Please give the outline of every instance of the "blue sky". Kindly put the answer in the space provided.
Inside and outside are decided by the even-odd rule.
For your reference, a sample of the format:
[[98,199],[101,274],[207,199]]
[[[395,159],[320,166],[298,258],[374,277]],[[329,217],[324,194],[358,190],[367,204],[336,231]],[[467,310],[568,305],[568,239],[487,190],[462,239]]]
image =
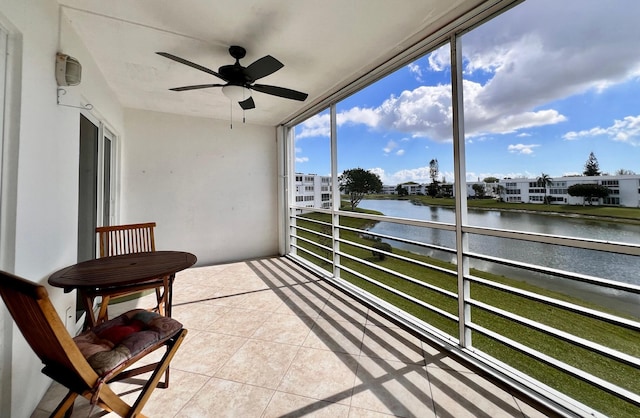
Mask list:
[[[621,168],[640,174],[640,23],[640,2],[633,0],[529,0],[462,36],[467,181],[489,177],[537,177],[543,172],[553,177],[581,173],[591,151],[597,157],[601,171],[613,174]],[[338,104],[338,170],[360,167],[377,172],[385,184],[392,185],[407,181],[429,182],[429,161],[435,158],[439,161],[440,180],[453,181],[453,148],[451,140],[451,108],[449,46],[445,45],[348,98]],[[330,174],[328,111],[301,123],[296,128],[296,172]]]

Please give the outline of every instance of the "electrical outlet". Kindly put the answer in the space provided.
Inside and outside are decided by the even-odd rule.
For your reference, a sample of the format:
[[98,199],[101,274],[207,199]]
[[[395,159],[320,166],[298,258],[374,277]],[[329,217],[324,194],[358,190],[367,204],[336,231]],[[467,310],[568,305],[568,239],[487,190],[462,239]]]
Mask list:
[[65,328],[69,329],[69,322],[70,322],[72,318],[72,313],[70,305],[69,307],[67,307],[65,315]]

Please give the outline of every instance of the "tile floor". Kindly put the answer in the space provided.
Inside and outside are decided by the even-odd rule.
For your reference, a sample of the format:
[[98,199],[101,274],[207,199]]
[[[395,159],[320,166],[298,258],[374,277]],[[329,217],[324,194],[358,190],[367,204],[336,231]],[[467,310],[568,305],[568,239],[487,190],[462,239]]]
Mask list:
[[[179,273],[174,284],[173,317],[182,322],[189,332],[172,363],[169,389],[155,389],[143,412],[150,417],[329,417],[333,418],[390,417],[541,417],[541,413],[458,363],[450,357],[402,330],[285,258],[268,258],[230,264],[195,268]],[[31,417],[46,417],[66,392],[55,382]],[[111,386],[130,403],[138,395],[136,381],[115,383]],[[153,295],[110,307],[110,316],[137,306],[148,306]],[[88,417],[90,410],[88,402],[82,398],[76,401],[73,417]],[[96,408],[90,417],[114,416]]]

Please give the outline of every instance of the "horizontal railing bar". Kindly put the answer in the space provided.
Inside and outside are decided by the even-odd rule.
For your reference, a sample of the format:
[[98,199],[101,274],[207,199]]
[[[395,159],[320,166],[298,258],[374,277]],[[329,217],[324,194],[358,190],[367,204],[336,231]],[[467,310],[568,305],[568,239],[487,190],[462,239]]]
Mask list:
[[306,242],[313,245],[316,247],[321,248],[330,252],[333,252],[333,248],[325,246],[307,238],[296,236],[296,239],[299,240]]
[[442,230],[455,231],[455,227],[453,224],[405,218],[386,216],[357,212],[335,211],[340,216],[364,219],[372,220],[382,222],[386,222],[399,223],[399,224],[416,226],[432,228]]
[[324,261],[328,263],[331,263],[332,261],[323,257],[320,255],[313,252],[309,250],[292,243],[291,246],[292,247],[296,248],[298,250],[313,256]]
[[369,231],[365,231],[350,227],[340,226],[339,229],[359,233],[366,233],[366,234],[395,241],[402,242],[418,246],[437,250],[453,254],[455,254],[456,250],[450,248],[422,242],[393,236],[377,233]]
[[[361,260],[365,263],[379,270],[404,280],[439,293],[455,299],[459,298],[457,294],[411,277],[387,268]],[[433,268],[439,271],[455,276],[456,272],[449,271],[436,266],[431,266],[424,263],[419,263],[426,268]],[[416,261],[407,258],[383,251],[379,251],[389,256],[394,257],[408,261]],[[362,245],[339,239],[339,241],[365,249],[369,249],[371,248]]]
[[462,231],[466,233],[525,241],[542,243],[582,249],[588,249],[607,252],[637,256],[640,255],[640,244],[599,240],[576,237],[570,237],[522,231],[517,231],[491,228],[471,226],[462,226]]
[[515,321],[527,327],[544,333],[562,340],[573,344],[634,367],[640,367],[640,358],[635,357],[608,347],[602,345],[582,338],[521,316],[492,306],[474,299],[469,299],[465,301],[473,306],[480,308],[509,320]]
[[579,313],[586,316],[636,331],[640,331],[640,323],[632,320],[581,306],[573,303],[567,302],[519,289],[475,276],[465,275],[464,278],[473,282],[479,283],[533,300],[564,309],[572,312]]
[[316,212],[329,214],[333,213],[333,209],[327,209],[316,207],[311,208],[303,206],[300,206],[290,205],[290,209],[300,210],[305,212],[307,213],[311,213]]
[[[295,219],[296,221],[309,222],[318,224],[323,225],[329,226],[333,225],[331,223],[311,218],[308,218],[300,216],[291,216],[291,219]],[[296,225],[291,225],[294,226]]]
[[437,266],[417,260],[406,257],[390,252],[388,252],[371,247],[341,238],[338,238],[337,241],[353,246],[363,249],[368,250],[379,252],[384,254],[387,256],[394,258],[427,268],[435,270],[452,276],[456,276],[458,272]]
[[[458,317],[432,305],[404,293],[390,286],[372,279],[360,273],[341,264],[337,265],[337,267],[342,270],[346,271],[372,284],[388,291],[391,293],[401,297],[406,300],[410,301],[422,307],[453,321],[458,321]],[[363,260],[341,252],[338,252],[339,255],[357,262],[360,262],[366,264],[370,264]],[[371,267],[376,267],[375,265],[371,265]]]
[[567,364],[547,355],[515,341],[509,338],[471,322],[466,325],[472,329],[477,331],[516,350],[577,378],[581,380],[638,406],[640,406],[640,396],[630,391],[611,383],[591,374]]
[[474,258],[499,264],[547,274],[572,280],[602,286],[604,287],[627,291],[631,293],[640,294],[640,286],[612,280],[604,279],[579,273],[570,272],[563,270],[545,267],[528,263],[491,256],[470,252],[465,252],[465,255]]
[[[320,232],[310,229],[303,227],[297,226],[293,226],[293,225],[290,227],[297,229],[295,230],[299,230],[307,232],[315,235],[319,235],[325,237],[329,239],[333,239],[334,238],[330,235],[324,234]],[[298,238],[301,238],[296,235],[290,234],[290,236]]]

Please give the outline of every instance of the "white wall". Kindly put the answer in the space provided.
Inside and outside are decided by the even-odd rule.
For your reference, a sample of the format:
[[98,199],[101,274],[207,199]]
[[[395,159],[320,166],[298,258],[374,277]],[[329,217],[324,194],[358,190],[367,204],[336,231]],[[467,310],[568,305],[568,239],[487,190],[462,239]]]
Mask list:
[[[78,58],[83,66],[83,80],[80,86],[68,88],[64,101],[70,104],[80,104],[81,96],[93,103],[97,111],[109,117],[112,124],[122,130],[122,110],[108,89],[105,81],[89,57],[88,53],[65,19],[60,20],[58,4],[55,0],[0,0],[0,22],[10,30],[12,41],[21,47],[20,72],[8,81],[18,94],[8,105],[13,115],[19,114],[11,135],[5,138],[17,151],[3,168],[15,171],[16,175],[10,179],[16,192],[1,197],[12,201],[2,203],[15,208],[15,217],[10,225],[2,225],[2,229],[12,229],[15,233],[13,238],[3,243],[13,248],[3,248],[3,253],[11,254],[11,258],[3,258],[1,268],[44,284],[51,273],[76,261],[77,245],[78,153],[79,110],[56,105],[55,55],[58,50]],[[40,373],[41,365],[9,318],[3,306],[0,312],[0,322],[4,323],[3,343],[0,347],[0,416],[29,417],[51,381]],[[49,288],[51,298],[59,313],[75,305],[75,295]]]
[[123,144],[121,223],[156,221],[156,249],[172,249],[193,252],[198,258],[198,266],[278,254],[277,205],[277,160],[276,131],[274,127],[257,126],[235,122],[231,130],[229,122],[128,109],[125,115],[126,140]]

